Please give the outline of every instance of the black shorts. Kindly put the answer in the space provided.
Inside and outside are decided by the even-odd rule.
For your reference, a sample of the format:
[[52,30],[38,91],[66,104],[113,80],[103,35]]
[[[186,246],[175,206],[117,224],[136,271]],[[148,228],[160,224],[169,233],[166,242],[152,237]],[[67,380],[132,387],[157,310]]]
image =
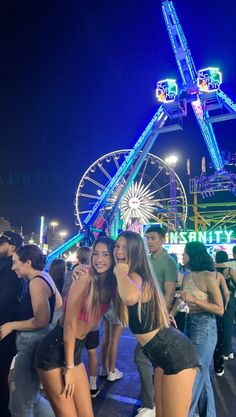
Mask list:
[[169,375],[176,374],[184,369],[193,368],[199,367],[199,361],[193,345],[189,338],[179,331],[172,327],[162,329],[142,348],[144,353],[150,360],[154,368],[161,367],[159,368],[163,369],[165,375]]
[[99,330],[100,329],[89,332],[86,338],[85,345],[86,349],[89,350],[96,349],[99,345]]
[[[63,329],[58,323],[55,328],[49,333],[44,338],[41,342],[36,350],[35,355],[35,365],[37,369],[49,370],[63,367],[65,363],[64,347],[63,334]],[[74,358],[74,364],[78,365],[82,362],[81,357],[81,352],[85,345],[85,340],[76,339],[75,343]]]

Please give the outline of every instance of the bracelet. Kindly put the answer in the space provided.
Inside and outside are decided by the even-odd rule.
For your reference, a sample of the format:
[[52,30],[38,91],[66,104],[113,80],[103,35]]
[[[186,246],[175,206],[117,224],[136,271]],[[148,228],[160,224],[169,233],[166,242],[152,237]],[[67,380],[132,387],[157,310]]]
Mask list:
[[74,363],[72,364],[65,364],[67,363],[64,364],[65,368],[69,369],[73,369],[74,367]]

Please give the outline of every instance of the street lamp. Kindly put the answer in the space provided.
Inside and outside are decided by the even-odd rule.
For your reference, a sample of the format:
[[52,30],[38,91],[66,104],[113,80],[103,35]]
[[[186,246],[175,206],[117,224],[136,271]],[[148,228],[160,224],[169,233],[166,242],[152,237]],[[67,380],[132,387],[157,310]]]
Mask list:
[[52,231],[54,235],[55,227],[57,227],[59,225],[57,221],[52,221],[51,220],[50,225],[52,227]]
[[29,244],[35,244],[34,235],[34,231],[33,233],[32,231],[31,236],[29,240]]
[[61,243],[63,243],[64,238],[67,236],[68,232],[64,230],[63,230],[59,232],[59,236],[61,237]]
[[177,202],[176,182],[175,177],[175,169],[178,158],[174,155],[171,155],[165,159],[165,161],[170,167],[169,176],[170,174],[170,188],[171,206],[170,211],[171,209],[170,217],[171,215],[173,225],[174,225],[176,231],[179,227],[179,220]]
[[171,166],[175,167],[178,160],[177,156],[173,155],[170,156],[165,159],[165,161],[166,163]]

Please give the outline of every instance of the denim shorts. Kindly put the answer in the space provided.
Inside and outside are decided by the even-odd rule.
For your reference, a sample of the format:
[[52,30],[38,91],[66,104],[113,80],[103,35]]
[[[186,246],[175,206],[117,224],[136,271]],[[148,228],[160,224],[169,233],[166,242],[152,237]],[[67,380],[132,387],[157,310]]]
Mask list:
[[[55,328],[42,340],[36,351],[35,356],[35,367],[39,369],[48,370],[59,368],[63,367],[65,362],[64,346],[63,335],[63,329],[58,323]],[[85,345],[85,340],[75,339],[74,361],[74,365],[78,365],[82,362],[81,357],[81,352]]]
[[118,317],[115,311],[115,309],[112,301],[111,304],[107,312],[105,313],[104,318],[107,321],[111,324],[116,325],[121,325],[121,322]]
[[199,361],[193,345],[189,338],[187,338],[183,333],[172,327],[162,329],[142,348],[144,353],[148,357],[152,364],[154,368],[160,367],[164,372],[165,375],[169,375],[176,374],[185,369],[199,367]]

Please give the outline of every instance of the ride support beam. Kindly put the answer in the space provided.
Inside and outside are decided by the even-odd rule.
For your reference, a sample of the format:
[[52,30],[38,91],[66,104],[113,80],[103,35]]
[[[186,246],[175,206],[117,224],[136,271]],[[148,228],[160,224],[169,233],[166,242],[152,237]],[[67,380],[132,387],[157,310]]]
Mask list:
[[117,186],[122,180],[124,173],[126,173],[139,154],[140,150],[141,152],[149,138],[152,133],[154,126],[158,125],[160,128],[162,125],[163,116],[167,117],[163,109],[163,106],[160,106],[158,110],[146,128],[125,160],[121,165],[116,173],[112,179],[95,204],[91,211],[84,220],[84,224],[87,226],[92,225],[96,218],[99,212],[105,205],[108,199]]
[[204,116],[203,108],[202,103],[200,99],[196,100],[191,103],[195,116],[200,128],[206,144],[210,155],[212,160],[212,162],[216,171],[221,171],[224,169],[224,165],[217,143],[213,128],[211,124],[212,123],[206,123]]
[[196,84],[197,78],[197,73],[194,62],[191,55],[183,30],[177,15],[174,5],[172,1],[164,1],[162,4],[162,10],[165,22],[171,43],[175,57],[180,73],[184,86],[191,90]]
[[50,263],[55,259],[57,258],[66,251],[70,249],[71,247],[75,245],[84,238],[85,234],[86,233],[82,232],[78,234],[77,234],[70,239],[68,240],[53,251],[48,255],[48,261],[46,267],[47,268]]

